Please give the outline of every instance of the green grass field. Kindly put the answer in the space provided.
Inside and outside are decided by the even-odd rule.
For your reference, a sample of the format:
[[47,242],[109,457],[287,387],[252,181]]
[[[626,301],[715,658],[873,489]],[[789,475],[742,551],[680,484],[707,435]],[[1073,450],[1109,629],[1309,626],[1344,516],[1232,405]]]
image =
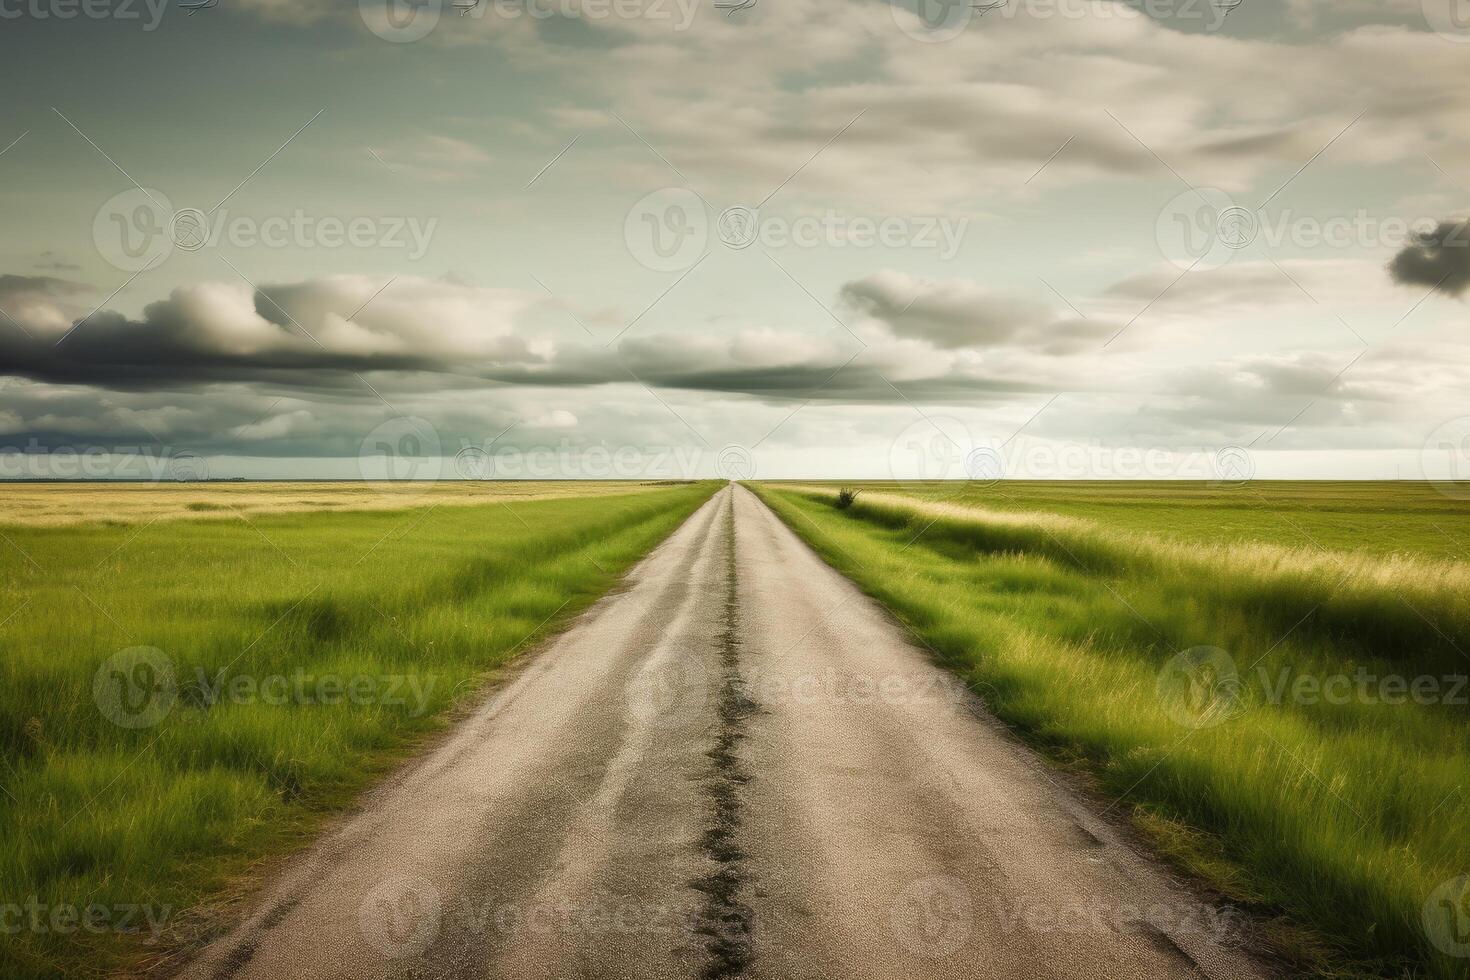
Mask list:
[[755,489],[819,553],[886,605],[981,694],[996,713],[1061,762],[1095,774],[1100,790],[1168,853],[1233,899],[1268,916],[1275,944],[1303,973],[1464,978],[1464,960],[1444,950],[1470,938],[1454,935],[1452,902],[1469,909],[1462,876],[1470,867],[1470,713],[1464,679],[1470,666],[1470,570],[1451,541],[1470,541],[1470,506],[1410,485],[1270,484],[1222,491],[1187,485],[1001,484],[989,489],[867,485],[850,507],[838,508],[835,486],[764,485]]
[[709,483],[666,487],[630,486],[535,500],[504,500],[408,510],[269,514],[227,521],[172,519],[118,525],[101,502],[97,522],[58,526],[0,523],[0,747],[6,765],[0,773],[0,925],[0,977],[98,976],[148,963],[186,939],[262,860],[307,842],[309,832],[441,726],[455,704],[473,698],[506,660],[589,604],[718,488]]
[[[852,507],[835,507],[837,485],[757,484],[761,497],[833,564],[894,611],[1006,721],[1063,765],[1091,774],[1116,815],[1127,816],[1168,855],[1267,919],[1270,936],[1300,972],[1325,976],[1464,977],[1444,903],[1468,902],[1460,876],[1470,869],[1470,563],[1470,505],[1415,484],[1255,484],[1233,489],[1176,484],[1003,483],[996,486],[865,484]],[[308,842],[313,830],[425,741],[513,655],[582,610],[717,489],[716,485],[481,488],[487,499],[395,499],[391,510],[349,510],[335,498],[361,488],[312,487],[319,509],[292,513],[302,488],[231,488],[228,520],[169,489],[88,490],[97,521],[60,520],[50,491],[22,487],[0,527],[0,731],[6,768],[0,771],[0,977],[99,976],[140,968],[198,940],[266,862]]]
[[1137,531],[1169,539],[1215,544],[1266,542],[1310,549],[1341,549],[1379,555],[1402,553],[1470,560],[1470,484],[1459,499],[1444,495],[1426,483],[1302,482],[1254,482],[1245,486],[1223,487],[1177,482],[1116,482],[1008,481],[991,487],[960,484],[918,484],[903,488],[903,492],[921,499],[966,504],[1007,511],[1039,511],[1091,519],[1117,530]]

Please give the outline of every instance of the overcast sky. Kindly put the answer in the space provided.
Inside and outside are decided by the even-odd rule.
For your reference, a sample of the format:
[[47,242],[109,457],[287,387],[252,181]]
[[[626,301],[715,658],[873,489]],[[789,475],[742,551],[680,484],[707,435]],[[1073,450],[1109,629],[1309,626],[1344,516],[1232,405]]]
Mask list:
[[1470,477],[1470,233],[1470,20],[1455,20],[1456,0],[1010,0],[1009,4],[800,0],[537,0],[533,3],[229,0],[195,10],[142,0],[0,0],[0,198],[0,476],[707,476],[916,478],[1315,477]]

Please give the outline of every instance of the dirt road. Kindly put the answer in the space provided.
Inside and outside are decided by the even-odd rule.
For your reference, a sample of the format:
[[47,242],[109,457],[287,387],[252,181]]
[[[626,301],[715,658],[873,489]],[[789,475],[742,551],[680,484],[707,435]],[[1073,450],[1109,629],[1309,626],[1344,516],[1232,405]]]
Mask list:
[[375,793],[360,812],[292,868],[249,921],[208,948],[184,973],[199,978],[555,977],[950,978],[1249,978],[1265,974],[1234,946],[1236,920],[1198,901],[1136,852],[1011,738],[879,608],[821,561],[748,491],[732,486],[710,501],[633,572],[625,590],[602,601],[538,654],[432,754]]

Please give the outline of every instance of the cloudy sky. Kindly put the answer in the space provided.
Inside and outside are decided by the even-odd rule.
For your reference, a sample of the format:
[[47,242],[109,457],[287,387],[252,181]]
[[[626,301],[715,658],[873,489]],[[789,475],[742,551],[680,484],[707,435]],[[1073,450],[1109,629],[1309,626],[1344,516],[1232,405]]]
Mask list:
[[936,0],[479,0],[225,0],[194,10],[157,0],[0,0],[0,81],[12,95],[0,108],[0,476],[707,476],[923,478],[1298,477],[1470,477],[1470,21],[1458,0],[1035,0],[947,5]]

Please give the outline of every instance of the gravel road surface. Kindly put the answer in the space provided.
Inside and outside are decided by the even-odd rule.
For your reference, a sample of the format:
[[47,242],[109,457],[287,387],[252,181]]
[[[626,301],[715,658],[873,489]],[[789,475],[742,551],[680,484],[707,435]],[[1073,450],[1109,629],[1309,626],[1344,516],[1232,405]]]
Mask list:
[[394,777],[270,885],[253,914],[183,969],[189,978],[725,978],[1086,978],[1254,978],[1268,975],[1239,945],[1239,920],[1198,898],[1136,849],[1013,738],[885,612],[819,559],[749,491],[733,485],[720,492],[634,570],[624,584],[535,654],[429,754]]

